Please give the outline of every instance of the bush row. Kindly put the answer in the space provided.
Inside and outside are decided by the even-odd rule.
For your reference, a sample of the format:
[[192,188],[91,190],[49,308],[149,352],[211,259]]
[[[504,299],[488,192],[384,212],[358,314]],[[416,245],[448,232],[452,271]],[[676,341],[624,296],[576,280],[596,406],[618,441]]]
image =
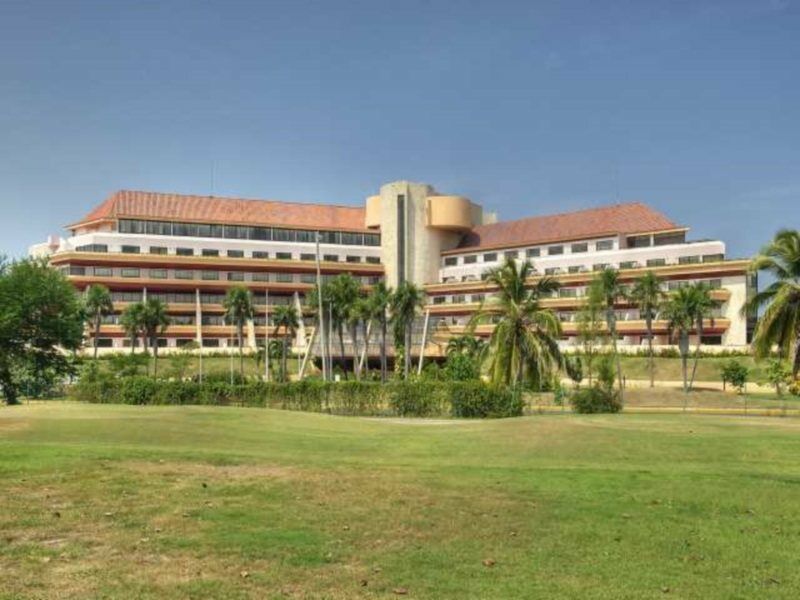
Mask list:
[[347,382],[329,383],[313,380],[285,383],[254,381],[233,384],[221,381],[208,381],[201,383],[193,381],[158,380],[143,376],[113,377],[101,373],[85,376],[70,389],[70,396],[75,400],[96,403],[111,403],[145,405],[234,405],[254,407],[265,407],[345,415],[367,416],[388,415],[415,417],[451,416],[465,418],[495,418],[521,416],[525,404],[520,395],[507,388],[493,386],[480,382],[454,382],[432,381],[392,382],[384,385],[376,382]]

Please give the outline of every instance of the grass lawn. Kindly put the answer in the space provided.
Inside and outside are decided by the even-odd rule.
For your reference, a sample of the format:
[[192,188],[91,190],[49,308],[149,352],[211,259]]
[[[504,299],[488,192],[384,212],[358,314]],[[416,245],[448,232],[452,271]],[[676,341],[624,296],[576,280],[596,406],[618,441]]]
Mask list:
[[0,410],[0,598],[56,597],[193,598],[796,598],[800,593],[800,464],[800,420],[683,415],[539,416],[499,421],[412,421],[346,418],[258,409],[195,407],[144,407],[43,403]]
[[[737,360],[750,369],[750,375],[749,380],[754,382],[765,381],[764,369],[767,361],[757,362],[751,356],[721,357],[704,356],[699,359],[696,377],[697,381],[721,381],[721,368],[724,363],[730,360]],[[681,364],[680,358],[672,358],[656,357],[654,361],[655,367],[655,379],[665,381],[682,381]],[[622,356],[621,361],[623,373],[627,379],[649,380],[649,369],[647,356]],[[690,371],[693,363],[690,359],[689,366]]]

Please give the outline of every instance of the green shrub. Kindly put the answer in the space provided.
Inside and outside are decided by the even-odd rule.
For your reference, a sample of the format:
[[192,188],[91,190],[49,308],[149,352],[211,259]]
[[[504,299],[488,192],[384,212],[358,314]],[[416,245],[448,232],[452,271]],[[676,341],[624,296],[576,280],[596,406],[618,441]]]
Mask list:
[[735,359],[729,359],[721,367],[721,378],[725,389],[729,383],[736,389],[739,394],[743,394],[749,375],[749,371],[747,367]]
[[618,413],[622,408],[618,392],[612,389],[608,389],[601,385],[593,385],[595,386],[575,390],[570,397],[570,401],[573,409],[576,413],[583,414],[608,413]]
[[480,375],[477,362],[475,359],[465,354],[455,353],[448,356],[444,369],[444,379],[450,381],[475,381],[479,380]]
[[441,390],[443,386],[432,384],[428,382],[397,382],[386,386],[389,397],[389,405],[395,414],[406,417],[424,417],[447,414],[447,410],[443,410],[443,400],[440,394],[435,393]]
[[139,405],[154,404],[156,397],[156,393],[161,382],[155,380],[144,376],[134,376],[121,379],[118,395],[119,395],[119,402],[123,404]]
[[467,418],[500,418],[522,416],[524,407],[524,401],[520,393],[507,387],[488,385],[478,382],[464,382],[448,386],[452,417]]

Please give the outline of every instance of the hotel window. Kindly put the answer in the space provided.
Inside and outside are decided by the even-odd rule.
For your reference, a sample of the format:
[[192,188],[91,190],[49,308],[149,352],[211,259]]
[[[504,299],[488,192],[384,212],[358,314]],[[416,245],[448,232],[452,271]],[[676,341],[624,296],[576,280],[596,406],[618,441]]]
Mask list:
[[310,284],[315,284],[316,282],[316,275],[312,273],[304,273],[300,275],[300,281],[301,283]]
[[339,256],[337,255],[336,255],[327,254],[323,255],[323,260],[327,262],[338,262],[339,260]]
[[638,263],[635,261],[624,261],[619,264],[620,269],[633,269],[638,267]]
[[173,276],[177,279],[194,279],[194,270],[176,269]]
[[551,267],[545,269],[545,275],[550,276],[560,273],[561,269],[557,267]]
[[373,264],[380,264],[380,257],[376,256],[367,256],[366,259],[366,263]]
[[640,235],[636,236],[629,236],[627,239],[627,246],[630,248],[635,248],[650,247],[652,244],[652,240],[650,235]]
[[276,255],[276,259],[283,260],[291,260],[293,255],[289,252],[277,252]]
[[257,259],[269,259],[269,252],[265,251],[253,251],[252,254],[252,258]]
[[458,263],[458,258],[456,257],[445,257],[444,260],[444,266],[456,266]]
[[362,234],[354,233],[350,233],[344,232],[340,235],[342,235],[342,244],[347,245],[363,245],[363,239]]
[[93,270],[94,276],[103,277],[109,277],[113,276],[113,272],[112,268],[108,267],[94,267]]
[[228,257],[239,258],[244,258],[244,251],[242,250],[227,250],[227,255]]
[[541,253],[540,248],[530,248],[526,250],[526,256],[529,258],[535,257],[539,257]]
[[80,266],[69,266],[67,269],[67,273],[70,275],[82,276],[86,274],[86,267]]
[[181,256],[193,256],[194,254],[194,249],[190,248],[176,248],[176,255]]
[[201,280],[219,280],[219,272],[211,270],[205,270],[201,272]]
[[569,267],[568,268],[568,273],[573,274],[582,272],[583,267],[579,266],[571,266]]
[[79,252],[84,252],[107,253],[108,251],[108,246],[105,244],[89,244],[76,247],[75,250]]
[[266,282],[270,281],[270,274],[263,272],[256,272],[251,274],[252,281],[257,282]]
[[293,282],[293,273],[286,273],[280,272],[276,274],[276,282],[283,283],[289,283]]
[[167,269],[150,269],[149,274],[150,278],[157,279],[165,279],[168,277],[168,273]]
[[205,347],[209,347],[218,348],[220,345],[220,340],[217,338],[205,338],[205,336],[202,340],[202,346]]
[[149,249],[149,253],[155,255],[167,255],[169,250],[165,247],[154,246],[150,246]]
[[471,299],[472,302],[479,303],[484,301],[486,296],[485,294],[472,294]]
[[122,268],[120,272],[121,276],[123,277],[136,278],[140,277],[140,268]]
[[228,272],[227,275],[227,280],[230,281],[245,281],[244,272],[234,271],[232,272]]
[[201,254],[205,257],[218,257],[219,255],[219,250],[217,249],[202,249]]
[[564,253],[564,248],[561,244],[557,246],[552,246],[548,247],[548,255],[560,255]]
[[97,342],[97,347],[102,348],[109,348],[113,347],[113,339],[111,338],[99,338],[95,341]]
[[686,232],[684,230],[683,232],[659,234],[654,235],[653,245],[658,246],[680,244],[685,243]]
[[613,240],[603,240],[596,242],[595,247],[596,251],[601,251],[612,250],[614,246]]
[[133,254],[139,254],[140,252],[140,248],[139,246],[129,245],[122,245],[121,247],[121,251],[122,253]]
[[720,279],[712,279],[707,282],[707,283],[711,289],[721,289],[722,287],[722,280]]
[[488,262],[493,262],[497,261],[497,253],[487,253],[483,255],[483,262],[487,263]]
[[466,296],[463,294],[457,294],[452,296],[452,303],[457,304],[465,303],[466,301]]
[[558,293],[560,298],[577,298],[577,288],[560,288]]
[[695,255],[693,256],[683,256],[678,258],[678,264],[695,264],[700,263],[700,256]]
[[470,256],[465,256],[463,260],[465,265],[466,264],[473,264],[477,263],[477,255],[468,255]]
[[442,304],[444,304],[446,300],[446,296],[434,296],[432,299],[432,303],[435,305]]
[[666,264],[666,259],[662,258],[657,258],[655,259],[648,259],[646,262],[647,267],[656,267],[665,266]]
[[359,256],[346,256],[346,262],[349,263],[361,263],[363,259]]
[[583,253],[588,251],[588,243],[575,243],[571,245],[571,252],[574,253]]
[[702,255],[702,262],[714,262],[723,261],[724,259],[724,254],[710,254],[706,255]]
[[593,271],[602,271],[611,266],[607,263],[597,263],[593,265]]
[[301,261],[315,261],[317,256],[313,253],[301,253],[300,258]]
[[517,250],[513,250],[509,251],[504,252],[504,258],[507,259],[517,259],[519,255]]

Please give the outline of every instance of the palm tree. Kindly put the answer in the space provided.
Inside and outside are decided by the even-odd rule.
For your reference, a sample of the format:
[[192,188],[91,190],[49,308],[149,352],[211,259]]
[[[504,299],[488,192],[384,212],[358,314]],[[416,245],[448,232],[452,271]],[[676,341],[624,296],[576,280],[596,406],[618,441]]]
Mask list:
[[280,305],[275,307],[273,314],[273,321],[277,331],[283,329],[282,352],[282,381],[288,381],[288,356],[290,348],[289,340],[295,335],[299,325],[299,318],[297,310],[293,305]]
[[620,402],[624,401],[623,383],[620,357],[618,351],[615,303],[626,296],[626,291],[620,280],[619,271],[611,267],[607,267],[598,273],[596,280],[602,295],[606,318],[606,324],[611,341],[616,364],[617,376],[620,392]]
[[445,352],[448,356],[456,354],[460,354],[465,355],[471,358],[478,358],[483,351],[485,346],[485,341],[471,333],[451,337],[448,341]]
[[635,281],[629,296],[640,312],[640,319],[644,317],[648,344],[648,359],[650,379],[650,388],[654,387],[654,369],[653,334],[653,322],[663,301],[664,294],[661,287],[661,281],[652,271],[648,271]]
[[387,379],[387,344],[388,312],[391,305],[393,294],[383,281],[379,281],[372,289],[367,299],[371,319],[379,323],[381,336],[380,349],[381,381],[385,383]]
[[404,358],[403,369],[404,377],[408,378],[410,372],[411,358],[412,326],[418,310],[424,305],[424,291],[412,283],[404,281],[398,287],[392,296],[391,305],[391,311],[395,342],[395,349],[402,345]]
[[577,314],[577,337],[583,347],[583,351],[586,361],[589,387],[592,385],[594,362],[597,352],[597,344],[603,344],[606,333],[604,329],[604,296],[599,281],[595,279],[588,286],[586,292],[586,298]]
[[670,333],[673,338],[677,338],[679,350],[681,357],[683,384],[684,393],[688,395],[688,372],[687,365],[689,350],[689,339],[690,333],[695,324],[695,293],[690,285],[680,288],[671,294],[664,303],[661,310],[661,314],[666,321]]
[[135,354],[136,341],[142,334],[144,306],[144,302],[137,302],[127,306],[121,315],[120,320],[120,324],[131,343],[131,354]]
[[711,289],[709,285],[701,282],[688,287],[691,291],[694,305],[693,312],[697,341],[691,377],[689,383],[689,390],[693,389],[693,385],[699,360],[705,320],[710,319],[713,327],[713,309],[717,306],[717,302],[713,300],[710,293]]
[[230,323],[236,325],[240,363],[240,375],[244,377],[244,360],[243,356],[244,336],[244,330],[246,323],[254,318],[254,308],[252,294],[245,286],[232,286],[227,292],[223,302],[223,307],[225,310],[225,319]]
[[474,324],[498,319],[489,342],[490,355],[489,372],[493,382],[508,385],[518,385],[524,383],[539,388],[561,364],[562,360],[558,344],[561,333],[560,323],[554,311],[541,306],[540,299],[553,293],[560,286],[554,279],[547,277],[541,279],[530,288],[526,285],[533,268],[529,262],[517,263],[509,258],[505,263],[486,272],[485,279],[498,287],[497,293],[488,299],[485,308],[480,310],[473,319]]
[[[353,352],[353,372],[357,381],[361,376],[359,356],[360,356],[358,338],[359,340],[359,330],[362,326],[366,328],[366,322],[369,317],[365,298],[360,296],[360,289],[359,295],[354,298],[350,304],[347,316],[347,324],[349,329],[352,342]],[[367,341],[365,332],[365,345]]]
[[93,284],[87,288],[85,299],[85,308],[87,315],[93,326],[93,357],[95,361],[97,360],[98,348],[98,339],[103,317],[113,313],[114,308],[111,294],[107,287],[97,284]]
[[[344,339],[344,329],[349,324],[353,311],[353,307],[360,294],[360,283],[349,273],[341,273],[329,282],[331,301],[333,324],[339,338],[341,366],[346,379],[347,375]],[[355,349],[355,340],[353,342]]]
[[752,273],[766,271],[776,280],[766,288],[756,294],[748,301],[743,310],[747,315],[756,315],[760,309],[764,308],[764,312],[759,319],[754,332],[752,344],[756,358],[762,358],[768,356],[776,345],[781,357],[788,357],[792,365],[792,377],[796,379],[800,373],[800,231],[784,229],[778,232],[772,241],[753,258],[750,267]]
[[160,300],[155,298],[149,298],[144,303],[141,316],[141,331],[151,347],[153,351],[153,376],[157,377],[158,353],[158,338],[165,332],[171,321],[167,311],[166,304]]
[[[316,327],[318,331],[317,337],[320,341],[320,348],[323,348],[322,341],[324,337],[325,341],[325,346],[320,359],[325,361],[324,371],[332,366],[332,360],[331,356],[332,342],[328,334],[330,322],[325,328],[327,330],[323,332],[323,323],[325,316],[332,314],[332,288],[329,281],[319,286],[314,286],[306,296],[306,310],[316,317]],[[320,308],[321,304],[323,315],[319,314]],[[318,298],[321,292],[322,297],[321,302]]]

